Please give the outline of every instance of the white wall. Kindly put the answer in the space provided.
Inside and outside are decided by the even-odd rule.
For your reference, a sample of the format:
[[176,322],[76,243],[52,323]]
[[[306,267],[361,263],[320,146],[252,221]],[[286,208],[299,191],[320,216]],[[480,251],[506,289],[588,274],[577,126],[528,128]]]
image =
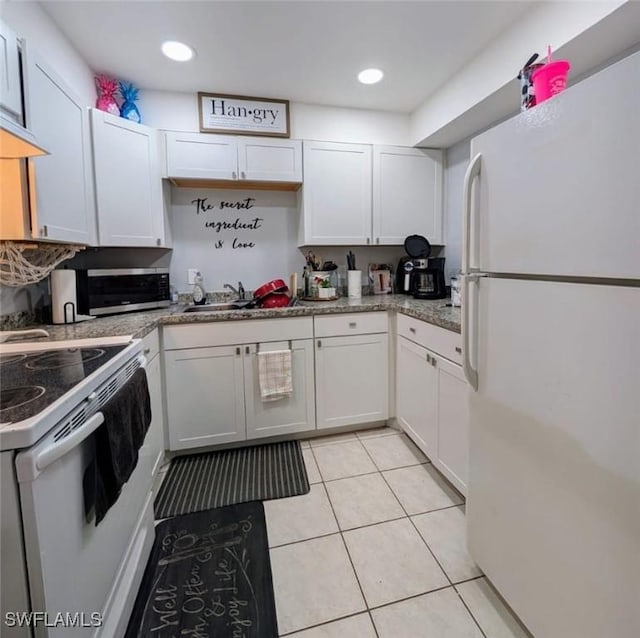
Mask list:
[[[290,103],[290,136],[296,139],[306,139],[406,146],[409,142],[409,115],[361,109],[354,109],[298,103]],[[141,91],[139,106],[144,123],[160,129],[191,131],[199,131],[198,119],[197,98],[196,93],[185,93],[158,91]]]

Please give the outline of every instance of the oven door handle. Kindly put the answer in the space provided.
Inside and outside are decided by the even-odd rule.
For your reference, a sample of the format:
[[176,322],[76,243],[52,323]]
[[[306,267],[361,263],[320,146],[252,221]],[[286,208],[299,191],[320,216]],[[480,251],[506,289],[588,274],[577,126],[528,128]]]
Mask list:
[[93,415],[79,428],[52,446],[45,449],[35,456],[35,466],[38,472],[42,472],[50,465],[63,456],[69,451],[81,443],[97,429],[104,421],[104,416],[102,412],[98,412]]

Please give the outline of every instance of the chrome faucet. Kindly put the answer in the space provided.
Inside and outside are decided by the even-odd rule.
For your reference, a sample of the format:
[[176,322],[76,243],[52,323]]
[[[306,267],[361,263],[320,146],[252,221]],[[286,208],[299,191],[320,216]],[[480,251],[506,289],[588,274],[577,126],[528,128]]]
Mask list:
[[232,285],[228,283],[224,283],[223,287],[228,289],[238,296],[239,299],[245,299],[245,290],[243,285],[241,281],[238,282],[238,290]]

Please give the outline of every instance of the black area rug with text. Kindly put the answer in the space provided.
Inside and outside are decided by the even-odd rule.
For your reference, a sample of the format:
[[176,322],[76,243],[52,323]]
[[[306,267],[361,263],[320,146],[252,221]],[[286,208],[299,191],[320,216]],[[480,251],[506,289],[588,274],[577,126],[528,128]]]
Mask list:
[[264,510],[262,502],[249,502],[166,519],[156,526],[156,537],[126,633],[126,638],[150,637],[169,638],[184,636],[207,638],[277,638],[278,632]]

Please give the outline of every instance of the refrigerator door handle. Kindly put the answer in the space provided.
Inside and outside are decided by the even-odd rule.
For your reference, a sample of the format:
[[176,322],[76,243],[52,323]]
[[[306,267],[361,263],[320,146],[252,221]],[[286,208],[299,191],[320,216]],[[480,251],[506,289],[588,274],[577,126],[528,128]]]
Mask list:
[[[475,334],[478,325],[477,308],[477,303],[471,304],[470,285],[477,282],[482,277],[488,276],[483,273],[462,274],[462,311],[461,315],[462,349],[462,365],[464,374],[466,379],[475,392],[478,388],[478,373],[472,364],[471,357],[476,343]],[[470,318],[473,317],[473,325],[474,335],[471,334],[471,327]],[[477,294],[475,298],[477,301]]]
[[475,178],[480,175],[482,155],[479,153],[471,160],[464,177],[463,198],[464,213],[463,216],[463,240],[462,263],[462,273],[468,273],[471,267],[470,263],[472,239],[471,234],[472,198],[472,184]]

